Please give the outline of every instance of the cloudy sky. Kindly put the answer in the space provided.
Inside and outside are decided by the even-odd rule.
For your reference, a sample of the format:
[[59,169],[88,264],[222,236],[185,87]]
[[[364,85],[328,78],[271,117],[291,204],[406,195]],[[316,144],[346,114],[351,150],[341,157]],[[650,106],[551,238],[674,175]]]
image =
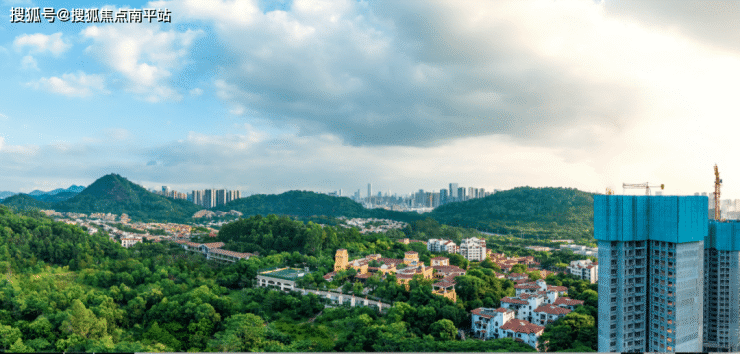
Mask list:
[[445,188],[451,182],[489,189],[507,189],[522,185],[573,187],[597,193],[609,186],[622,193],[621,182],[666,184],[666,194],[690,194],[713,190],[713,164],[718,163],[724,181],[723,196],[740,199],[740,162],[738,155],[740,76],[740,3],[733,1],[437,1],[275,0],[206,1],[194,0],[107,3],[64,1],[65,9],[125,9],[169,9],[172,22],[112,23],[75,23],[69,22],[12,23],[11,9],[56,6],[58,2],[0,0],[4,14],[0,31],[0,190],[29,192],[90,183],[107,173],[117,173],[151,188],[163,185],[182,190],[217,187],[253,193],[277,193],[293,189],[354,192],[372,182],[373,189],[398,193]]

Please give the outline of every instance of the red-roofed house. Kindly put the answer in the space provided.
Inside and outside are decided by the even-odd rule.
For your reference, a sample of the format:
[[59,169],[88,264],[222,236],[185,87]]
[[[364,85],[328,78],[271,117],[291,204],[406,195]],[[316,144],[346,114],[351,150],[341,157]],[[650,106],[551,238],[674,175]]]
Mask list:
[[553,303],[554,305],[569,309],[570,310],[575,310],[575,307],[584,305],[584,300],[576,300],[565,297],[558,297]]
[[500,331],[502,334],[501,338],[511,338],[515,340],[519,340],[537,349],[538,340],[544,331],[544,327],[529,322],[525,320],[513,319],[508,321],[500,327]]
[[544,304],[535,309],[532,316],[533,320],[532,322],[539,325],[544,326],[555,321],[571,312],[571,310],[566,308],[560,307],[556,305],[550,304]]

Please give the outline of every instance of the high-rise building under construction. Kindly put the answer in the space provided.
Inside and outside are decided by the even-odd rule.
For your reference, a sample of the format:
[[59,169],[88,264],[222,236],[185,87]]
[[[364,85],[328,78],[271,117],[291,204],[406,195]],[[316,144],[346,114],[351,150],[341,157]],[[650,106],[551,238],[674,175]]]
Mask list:
[[704,263],[705,278],[704,283],[704,321],[703,325],[704,339],[704,352],[740,352],[740,297],[740,246],[740,222],[719,222],[712,219],[709,223],[708,235],[705,240]]
[[599,245],[599,301],[598,352],[697,352],[703,349],[704,271],[704,241],[708,231],[708,198],[699,196],[636,196],[594,195],[594,235]]

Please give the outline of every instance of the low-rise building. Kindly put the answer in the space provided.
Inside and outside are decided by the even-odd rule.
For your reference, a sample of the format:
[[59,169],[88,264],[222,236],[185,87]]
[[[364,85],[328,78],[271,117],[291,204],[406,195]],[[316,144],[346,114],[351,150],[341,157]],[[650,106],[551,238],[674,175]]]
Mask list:
[[485,240],[475,237],[462,240],[461,244],[459,248],[459,254],[466,258],[467,260],[472,261],[482,261],[487,257]]
[[121,238],[121,245],[126,248],[128,248],[138,243],[142,242],[142,239],[140,238],[131,238],[123,237],[125,238]]
[[545,326],[570,313],[571,311],[570,309],[562,307],[552,304],[543,304],[536,308],[533,312],[532,319],[532,323],[534,323],[541,326]]
[[491,308],[477,308],[471,312],[472,329],[476,337],[486,339],[510,338],[527,344],[535,348],[537,347],[538,340],[544,331],[544,327],[516,318],[514,311],[504,308],[493,309]]
[[450,240],[440,239],[430,239],[427,243],[427,249],[432,252],[437,253],[458,253],[459,247],[454,242]]
[[449,258],[440,256],[438,257],[431,258],[431,266],[449,266]]
[[593,262],[588,259],[583,260],[571,261],[567,269],[568,273],[572,274],[584,280],[588,281],[592,284],[598,282],[598,263]]

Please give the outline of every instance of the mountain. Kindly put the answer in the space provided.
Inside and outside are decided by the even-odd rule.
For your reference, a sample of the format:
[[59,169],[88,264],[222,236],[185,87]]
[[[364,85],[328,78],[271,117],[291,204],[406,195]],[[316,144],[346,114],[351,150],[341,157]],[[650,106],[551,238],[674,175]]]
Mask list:
[[73,192],[66,191],[53,194],[45,194],[32,197],[38,200],[49,203],[56,203],[67,200],[79,194],[78,192]]
[[227,211],[235,210],[243,213],[245,218],[252,215],[264,215],[272,214],[302,217],[321,216],[336,217],[343,216],[351,218],[357,217],[370,218],[383,218],[404,221],[410,221],[422,219],[418,213],[409,213],[379,209],[366,209],[360,204],[346,197],[336,197],[308,191],[299,191],[295,190],[276,195],[254,195],[232,201],[227,204],[211,209],[215,211]]
[[18,193],[14,192],[3,191],[1,192],[0,193],[0,200],[11,196],[16,194]]
[[185,200],[170,199],[153,193],[117,174],[109,174],[97,180],[78,194],[67,200],[54,204],[53,207],[56,211],[65,212],[96,213],[94,212],[119,214],[126,213],[132,220],[143,221],[162,221],[181,222],[191,217],[194,213],[203,208]]
[[27,194],[17,194],[4,199],[0,203],[7,206],[12,209],[17,210],[45,209],[51,209],[51,204],[46,202],[40,201]]
[[504,234],[512,233],[524,236],[550,238],[593,239],[593,194],[569,188],[543,188],[519,187],[510,190],[498,192],[488,197],[442,205],[427,215],[442,223],[457,226]]
[[60,193],[63,193],[68,192],[76,194],[80,192],[86,188],[82,186],[73,185],[68,188],[64,189],[65,188],[60,188],[47,192],[36,190],[32,191],[29,195],[35,197],[46,195],[56,195]]

